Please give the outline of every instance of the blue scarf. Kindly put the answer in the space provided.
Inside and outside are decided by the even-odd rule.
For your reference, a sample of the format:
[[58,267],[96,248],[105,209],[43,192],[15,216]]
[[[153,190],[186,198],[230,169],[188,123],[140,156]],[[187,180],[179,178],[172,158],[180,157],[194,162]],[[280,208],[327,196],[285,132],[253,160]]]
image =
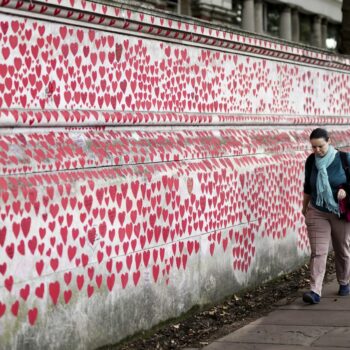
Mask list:
[[328,177],[327,168],[333,161],[337,152],[334,147],[330,145],[326,154],[322,157],[315,155],[315,163],[317,170],[318,168],[318,173],[316,182],[317,196],[316,204],[319,206],[325,206],[329,211],[339,215],[339,210],[338,203],[334,199],[331,187],[329,181]]

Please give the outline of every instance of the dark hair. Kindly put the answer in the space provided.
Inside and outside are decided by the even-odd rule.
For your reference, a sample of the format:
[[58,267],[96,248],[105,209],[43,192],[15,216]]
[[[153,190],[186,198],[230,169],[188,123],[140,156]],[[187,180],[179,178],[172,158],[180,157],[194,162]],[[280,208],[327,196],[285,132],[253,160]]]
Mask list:
[[329,135],[327,131],[327,130],[321,128],[317,128],[313,130],[310,135],[310,140],[313,139],[323,138],[324,140],[328,142],[329,140]]

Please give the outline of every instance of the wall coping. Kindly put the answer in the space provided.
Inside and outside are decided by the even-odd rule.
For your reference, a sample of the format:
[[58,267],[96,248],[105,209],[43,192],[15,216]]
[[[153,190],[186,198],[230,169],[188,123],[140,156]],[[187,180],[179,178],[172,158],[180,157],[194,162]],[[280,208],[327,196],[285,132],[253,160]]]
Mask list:
[[187,17],[178,16],[164,12],[133,7],[122,4],[118,7],[102,2],[93,2],[82,0],[39,0],[35,1],[25,0],[1,0],[0,7],[0,12],[29,17],[40,18],[44,20],[55,20],[59,22],[75,24],[87,27],[101,28],[105,30],[116,31],[141,36],[145,36],[174,42],[179,41],[183,44],[195,46],[204,46],[218,50],[233,50],[245,54],[263,56],[279,60],[284,60],[325,67],[325,68],[350,71],[350,59],[330,53],[328,51],[309,47],[281,40],[273,39],[266,36],[257,35],[211,24],[207,22]]

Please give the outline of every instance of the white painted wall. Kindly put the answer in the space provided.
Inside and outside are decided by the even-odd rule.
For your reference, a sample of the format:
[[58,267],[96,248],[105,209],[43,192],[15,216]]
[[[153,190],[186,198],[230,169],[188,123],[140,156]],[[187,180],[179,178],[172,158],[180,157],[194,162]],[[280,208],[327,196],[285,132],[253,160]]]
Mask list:
[[[308,136],[314,125],[329,125],[334,143],[339,147],[349,144],[350,84],[349,63],[339,58],[270,41],[217,30],[191,23],[157,17],[76,0],[72,12],[63,12],[71,3],[67,0],[57,0],[49,21],[40,14],[48,10],[46,5],[31,13],[18,10],[23,4],[18,0],[15,14],[9,15],[11,9],[0,8],[0,230],[0,350],[92,349],[115,342],[167,319],[181,315],[193,306],[217,301],[230,294],[292,270],[308,258],[308,242],[301,209],[304,158],[309,150]],[[122,24],[128,31],[108,26],[105,14]],[[89,19],[99,15],[94,21],[106,22],[105,26],[90,23]],[[340,66],[329,67],[329,61]],[[179,36],[179,28],[187,32]]]

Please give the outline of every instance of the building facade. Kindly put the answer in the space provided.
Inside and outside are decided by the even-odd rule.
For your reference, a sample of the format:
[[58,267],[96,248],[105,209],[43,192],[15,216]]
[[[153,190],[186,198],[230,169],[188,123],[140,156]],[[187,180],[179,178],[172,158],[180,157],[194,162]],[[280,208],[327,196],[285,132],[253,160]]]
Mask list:
[[198,18],[218,24],[229,26],[251,32],[278,37],[283,39],[330,50],[337,50],[339,43],[339,35],[342,17],[342,0],[309,0],[307,1],[297,0],[180,0],[146,0],[145,4],[152,7]]

